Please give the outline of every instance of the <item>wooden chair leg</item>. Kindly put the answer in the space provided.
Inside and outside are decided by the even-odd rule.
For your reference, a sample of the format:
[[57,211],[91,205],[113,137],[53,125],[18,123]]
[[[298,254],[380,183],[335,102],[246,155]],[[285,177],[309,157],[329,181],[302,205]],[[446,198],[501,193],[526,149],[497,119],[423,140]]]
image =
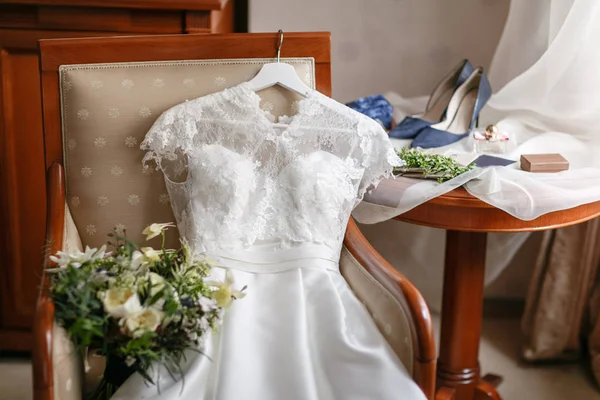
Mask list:
[[487,374],[481,379],[484,381],[492,386],[492,387],[497,388],[503,381],[503,377],[493,374]]
[[499,394],[493,385],[483,380],[482,379],[475,389],[475,400],[502,400]]
[[436,393],[435,400],[454,400],[455,398],[455,389],[446,387],[441,387]]

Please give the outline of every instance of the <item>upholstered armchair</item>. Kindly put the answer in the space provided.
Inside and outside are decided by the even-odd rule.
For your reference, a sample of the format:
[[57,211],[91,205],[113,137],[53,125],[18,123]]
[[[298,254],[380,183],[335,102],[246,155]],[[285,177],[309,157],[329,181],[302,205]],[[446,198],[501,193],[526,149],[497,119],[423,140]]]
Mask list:
[[[165,110],[178,103],[232,86],[251,78],[274,53],[276,34],[252,34],[248,35],[203,35],[52,40],[40,42],[48,199],[47,238],[51,252],[68,251],[86,246],[97,247],[106,241],[106,234],[115,230],[142,244],[141,230],[150,223],[174,221],[161,172],[142,167],[139,144],[155,119]],[[347,282],[372,315],[382,333],[429,399],[433,399],[435,382],[435,347],[429,311],[421,295],[410,282],[387,263],[369,244],[351,219],[347,230],[339,267]],[[86,373],[64,330],[54,322],[53,304],[43,288],[38,300],[34,332],[34,373],[35,399],[67,400],[80,398],[84,386],[93,385],[102,369],[93,367],[102,360],[91,359],[92,368]],[[288,34],[282,53],[308,85],[330,95],[330,35],[323,33]],[[283,114],[293,114],[294,94],[274,87],[261,92],[262,106]],[[177,236],[173,233],[169,238],[170,245],[176,244]],[[43,287],[48,287],[44,277]]]

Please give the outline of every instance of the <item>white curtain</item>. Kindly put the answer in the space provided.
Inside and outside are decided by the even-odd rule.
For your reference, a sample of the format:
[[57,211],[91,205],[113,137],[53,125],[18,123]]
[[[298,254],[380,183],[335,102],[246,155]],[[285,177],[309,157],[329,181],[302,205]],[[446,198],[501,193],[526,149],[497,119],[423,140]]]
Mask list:
[[575,147],[584,144],[592,147],[595,151],[584,152],[584,160],[570,159],[579,166],[600,167],[600,158],[597,153],[600,142],[600,35],[600,3],[596,0],[512,0],[507,22],[490,69],[490,80],[498,90],[489,102],[486,117],[492,120],[504,118],[504,123],[513,123],[523,130],[524,139],[537,134],[537,140],[552,140],[551,135],[566,135],[559,140]]
[[[584,203],[600,200],[600,0],[512,0],[506,25],[488,74],[495,92],[481,116],[481,124],[495,123],[501,131],[509,132],[515,145],[506,156],[517,161],[522,153],[560,153],[570,161],[571,170],[556,174],[531,174],[518,170],[517,165],[507,168],[492,168],[472,173],[441,185],[431,182],[406,181],[402,183],[403,191],[384,187],[374,192],[355,212],[355,217],[361,222],[369,224],[386,220],[463,184],[470,193],[519,218],[529,220],[549,212],[571,208]],[[401,271],[417,284],[434,310],[439,310],[442,288],[444,231],[390,221],[376,225],[364,225],[362,229],[375,246]],[[527,234],[489,234],[486,282],[490,282],[507,266],[514,254],[527,238]],[[387,94],[399,113],[412,113],[424,99],[404,99],[398,94]],[[467,140],[448,148],[460,152],[472,152],[472,143]],[[382,203],[388,207],[373,207],[369,202]]]

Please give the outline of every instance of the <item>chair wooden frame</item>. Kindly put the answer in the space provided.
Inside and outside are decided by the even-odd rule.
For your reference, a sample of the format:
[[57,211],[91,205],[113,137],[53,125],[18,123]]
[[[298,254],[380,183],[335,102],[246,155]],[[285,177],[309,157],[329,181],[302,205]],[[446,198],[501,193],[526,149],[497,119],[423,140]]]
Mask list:
[[[48,200],[47,211],[47,239],[50,254],[62,249],[65,219],[65,180],[63,162],[59,84],[59,65],[75,64],[148,61],[159,61],[191,59],[264,58],[273,57],[279,36],[274,34],[180,35],[66,39],[40,41],[43,111]],[[434,399],[436,362],[436,352],[431,318],[425,301],[416,288],[377,253],[360,232],[354,221],[350,220],[345,237],[344,243],[351,254],[372,277],[384,287],[394,288],[413,324],[414,351],[413,378],[430,400]],[[44,275],[42,287],[37,304],[33,336],[33,364],[34,400],[54,400],[53,364],[52,359],[54,306],[47,293],[48,278]],[[282,57],[314,57],[317,89],[327,95],[331,95],[330,38],[329,33],[288,33],[282,51]],[[52,262],[47,258],[46,267],[52,267]]]

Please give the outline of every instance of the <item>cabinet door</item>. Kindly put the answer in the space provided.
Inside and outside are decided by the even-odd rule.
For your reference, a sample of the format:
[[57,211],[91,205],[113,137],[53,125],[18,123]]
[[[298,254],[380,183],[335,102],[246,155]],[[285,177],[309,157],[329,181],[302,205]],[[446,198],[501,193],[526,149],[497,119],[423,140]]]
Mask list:
[[[45,168],[38,46],[38,39],[83,36],[106,36],[107,32],[79,32],[0,29],[0,329],[0,338],[6,338],[8,334],[31,329],[36,297],[40,282],[45,242],[46,205]],[[0,348],[16,348],[9,339],[0,341]]]
[[23,329],[31,326],[42,264],[44,247],[46,210],[44,152],[42,128],[39,62],[35,32],[28,32],[26,38],[13,31],[0,31],[0,194],[0,255],[0,273],[1,327],[7,329]]

